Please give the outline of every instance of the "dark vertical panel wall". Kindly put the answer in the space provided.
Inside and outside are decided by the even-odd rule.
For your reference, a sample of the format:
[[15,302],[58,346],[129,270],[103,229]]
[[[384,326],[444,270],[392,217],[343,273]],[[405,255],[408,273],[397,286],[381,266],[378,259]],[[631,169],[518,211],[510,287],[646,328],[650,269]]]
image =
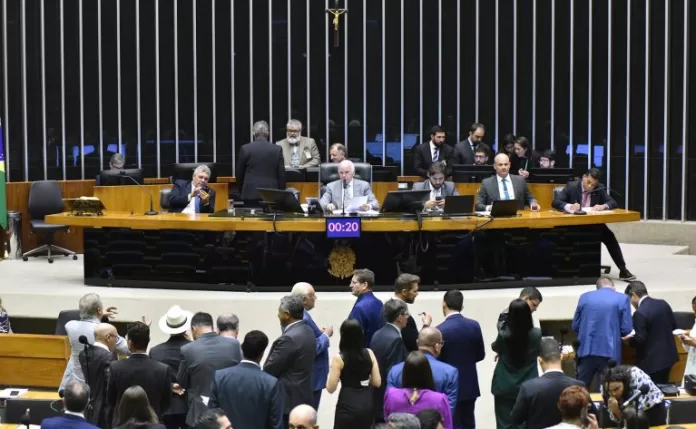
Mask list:
[[696,188],[691,186],[696,170],[690,138],[696,118],[690,106],[696,92],[688,80],[694,48],[688,27],[696,9],[685,0],[666,2],[651,0],[521,0],[517,2],[446,0],[341,0],[337,6],[350,9],[341,19],[340,47],[333,47],[333,32],[325,8],[336,6],[335,0],[248,0],[231,2],[216,0],[40,0],[1,0],[0,21],[3,36],[0,75],[1,108],[10,181],[93,178],[117,150],[126,155],[128,166],[144,168],[147,176],[169,176],[173,162],[218,162],[221,175],[233,175],[235,157],[242,145],[251,139],[251,123],[260,120],[270,121],[274,140],[281,139],[289,116],[304,122],[304,132],[317,140],[324,158],[331,142],[347,143],[349,156],[378,165],[402,165],[405,175],[412,171],[412,145],[428,140],[433,124],[446,128],[450,145],[466,137],[470,123],[479,120],[487,126],[487,142],[494,145],[508,132],[528,137],[538,151],[555,148],[559,166],[600,167],[617,201],[651,219],[696,220]]

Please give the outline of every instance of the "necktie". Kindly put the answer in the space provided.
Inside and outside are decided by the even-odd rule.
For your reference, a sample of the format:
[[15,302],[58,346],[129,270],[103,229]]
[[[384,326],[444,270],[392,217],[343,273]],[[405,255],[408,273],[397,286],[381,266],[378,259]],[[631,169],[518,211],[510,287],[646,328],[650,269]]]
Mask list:
[[344,196],[344,197],[346,204],[350,204],[349,203],[352,198],[351,190],[351,186],[349,184],[344,190],[345,195]]
[[507,179],[502,179],[503,188],[504,194],[504,199],[506,200],[510,200],[510,197],[507,186],[506,185]]
[[197,213],[201,213],[201,209],[200,205],[201,201],[200,196],[196,196],[195,199],[194,206],[195,204],[195,212]]
[[439,148],[435,147],[434,150],[432,160],[433,162],[437,162],[439,157]]

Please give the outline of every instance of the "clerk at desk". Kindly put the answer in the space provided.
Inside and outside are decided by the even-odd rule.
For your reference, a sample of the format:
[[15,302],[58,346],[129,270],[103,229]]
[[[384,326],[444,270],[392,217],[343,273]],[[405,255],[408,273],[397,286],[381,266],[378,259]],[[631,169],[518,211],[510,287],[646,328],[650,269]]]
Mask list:
[[182,180],[177,180],[169,196],[169,206],[171,211],[191,214],[194,213],[213,213],[215,205],[215,191],[208,187],[208,181],[211,175],[210,169],[205,165],[201,165],[196,168],[190,181]]
[[379,203],[371,190],[369,182],[358,179],[354,179],[355,167],[352,161],[344,160],[339,163],[338,171],[340,179],[329,183],[326,187],[326,191],[322,196],[320,200],[320,204],[323,210],[330,211],[341,209],[345,200],[345,208],[351,207],[351,200],[355,197],[366,196],[368,201],[360,206],[360,211],[379,210]]

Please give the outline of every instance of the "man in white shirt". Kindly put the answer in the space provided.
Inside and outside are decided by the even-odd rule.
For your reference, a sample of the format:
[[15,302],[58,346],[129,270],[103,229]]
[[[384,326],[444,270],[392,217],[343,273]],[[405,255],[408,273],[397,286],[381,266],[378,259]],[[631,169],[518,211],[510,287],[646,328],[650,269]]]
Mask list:
[[169,196],[169,207],[172,212],[180,212],[189,214],[200,213],[213,213],[215,204],[215,191],[208,187],[208,181],[211,175],[210,168],[205,165],[201,165],[194,170],[192,181],[177,180]]
[[477,194],[476,211],[490,211],[492,207],[493,201],[502,200],[518,200],[518,210],[523,210],[525,206],[529,206],[532,211],[539,211],[540,207],[536,200],[530,191],[525,180],[519,176],[509,174],[510,166],[510,158],[505,154],[498,154],[494,160],[494,167],[497,175],[484,179]]
[[356,197],[367,197],[366,203],[359,206],[360,211],[379,210],[379,203],[374,195],[368,182],[354,178],[355,170],[354,164],[349,160],[340,161],[338,170],[340,179],[332,182],[326,186],[326,190],[320,200],[320,204],[323,210],[327,211],[331,211],[339,209],[345,206],[347,210],[351,205],[351,200]]

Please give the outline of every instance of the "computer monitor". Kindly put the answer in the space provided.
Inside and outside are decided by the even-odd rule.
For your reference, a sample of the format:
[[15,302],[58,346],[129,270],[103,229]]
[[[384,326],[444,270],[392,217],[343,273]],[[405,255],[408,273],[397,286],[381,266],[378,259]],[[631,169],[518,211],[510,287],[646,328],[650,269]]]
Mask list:
[[410,213],[422,211],[424,202],[430,197],[430,190],[411,190],[409,191],[392,191],[388,192],[386,197],[382,206],[381,212],[386,213]]
[[372,166],[372,182],[396,182],[399,174],[399,166]]
[[456,164],[452,166],[452,178],[455,183],[480,183],[482,180],[495,174],[494,166],[488,165],[470,165]]
[[109,170],[103,170],[99,176],[99,186],[117,186],[140,185],[144,184],[143,173],[143,169],[111,169]]
[[174,171],[172,177],[174,180],[192,180],[193,173],[198,166],[205,165],[211,170],[211,174],[208,181],[210,183],[217,183],[217,172],[216,163],[212,162],[201,162],[197,163],[178,163],[173,165]]
[[529,170],[529,177],[528,179],[530,183],[551,183],[564,184],[574,179],[575,173],[573,168],[534,168]]
[[294,213],[304,213],[299,201],[296,199],[295,194],[291,191],[266,188],[256,188],[263,202],[268,205],[272,211]]

